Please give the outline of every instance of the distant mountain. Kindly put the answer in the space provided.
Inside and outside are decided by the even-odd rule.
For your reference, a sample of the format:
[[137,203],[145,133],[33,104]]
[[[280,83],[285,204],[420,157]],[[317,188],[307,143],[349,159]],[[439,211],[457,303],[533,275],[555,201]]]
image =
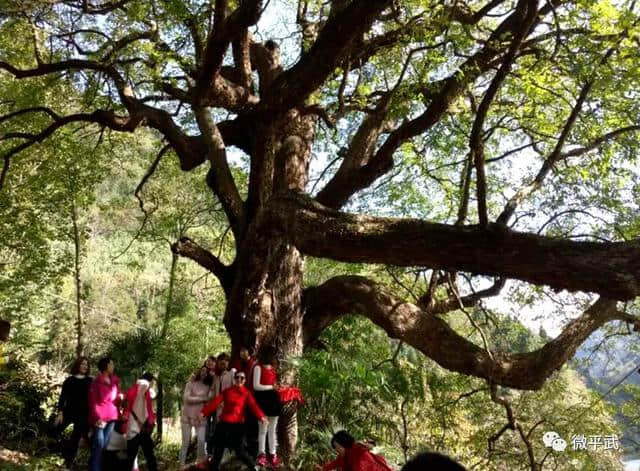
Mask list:
[[[618,336],[605,339],[605,334],[601,332],[596,332],[580,347],[571,363],[572,367],[578,371],[589,388],[606,397],[607,402],[613,405],[614,409],[621,412],[614,414],[623,431],[621,442],[626,454],[632,455],[640,451],[637,446],[640,442],[640,426],[637,422],[637,418],[632,419],[621,414],[622,405],[630,401],[640,401],[640,397],[636,397],[628,389],[629,384],[640,386],[640,375],[637,370],[640,366],[640,354],[635,336]],[[620,383],[628,374],[629,376]]]

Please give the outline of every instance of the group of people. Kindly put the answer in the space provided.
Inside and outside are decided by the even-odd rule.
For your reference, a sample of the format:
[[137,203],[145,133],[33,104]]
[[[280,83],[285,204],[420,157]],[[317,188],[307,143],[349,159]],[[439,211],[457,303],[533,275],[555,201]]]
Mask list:
[[255,466],[279,468],[281,461],[277,453],[277,423],[282,410],[280,392],[282,388],[278,381],[275,348],[263,347],[257,359],[249,348],[242,347],[239,352],[239,356],[232,361],[228,354],[222,353],[215,357],[209,357],[185,386],[181,419],[182,425],[182,446],[180,454],[180,466],[185,467],[187,451],[194,431],[196,436],[198,466],[205,469],[207,453],[212,455],[208,469],[218,470],[225,449],[233,450],[237,457],[251,469]]
[[[282,387],[278,381],[275,349],[265,347],[256,358],[248,348],[240,349],[239,356],[233,360],[225,353],[208,357],[204,363],[189,379],[184,389],[181,417],[182,433],[182,445],[179,457],[181,469],[186,469],[187,454],[194,430],[197,444],[197,468],[218,471],[225,450],[229,449],[252,471],[255,466],[277,468],[281,465],[277,450],[277,423],[282,410],[281,402],[291,397],[292,388]],[[144,373],[123,395],[119,379],[114,373],[114,362],[109,358],[101,358],[98,363],[98,373],[95,378],[91,378],[88,358],[80,357],[73,364],[70,376],[64,381],[59,401],[56,423],[59,432],[73,424],[73,432],[62,448],[66,467],[72,467],[82,437],[91,438],[90,471],[135,471],[137,467],[137,455],[141,447],[145,456],[148,471],[158,471],[151,434],[156,421],[152,403],[151,391],[155,378],[151,373]],[[315,469],[322,471],[337,469],[344,471],[392,471],[383,457],[372,452],[372,446],[357,442],[347,431],[339,431],[332,437],[331,444],[337,453],[337,458]],[[463,467],[443,455],[425,452],[406,464],[402,471],[426,470],[464,471]],[[115,436],[124,437],[127,458],[117,464],[109,460],[108,446]]]
[[125,471],[130,471],[137,468],[136,464],[138,451],[142,448],[149,471],[158,471],[151,434],[155,423],[155,416],[152,404],[151,390],[155,379],[151,373],[146,372],[125,393],[121,392],[120,380],[114,373],[114,362],[108,357],[101,358],[98,362],[98,373],[94,379],[89,375],[90,371],[89,360],[85,357],[79,357],[74,363],[71,369],[71,375],[64,381],[58,403],[58,412],[55,422],[57,432],[60,433],[72,424],[74,428],[69,439],[65,441],[62,452],[66,467],[71,468],[75,459],[80,439],[86,438],[91,440],[91,450],[89,464],[89,471],[113,470],[114,465],[105,465],[105,452],[118,425],[117,433],[126,438],[126,458],[123,465],[118,465]]
[[[281,410],[280,385],[277,379],[276,349],[265,346],[257,359],[248,348],[242,348],[234,360],[226,353],[208,357],[188,381],[184,389],[181,417],[182,433],[182,445],[179,457],[181,468],[185,468],[188,450],[194,429],[197,443],[197,468],[218,470],[225,448],[233,451],[251,470],[255,466],[278,468],[281,462],[277,452],[277,425]],[[73,424],[71,436],[64,442],[62,454],[67,467],[71,468],[76,456],[79,442],[83,437],[91,440],[90,471],[114,470],[114,464],[105,465],[108,447],[117,434],[126,437],[126,460],[116,468],[131,471],[136,469],[137,455],[141,448],[144,453],[149,471],[157,471],[157,466],[151,434],[156,421],[150,392],[155,378],[151,373],[145,373],[126,392],[122,394],[120,380],[114,373],[114,362],[109,358],[101,358],[98,363],[98,373],[95,378],[91,378],[88,358],[80,357],[73,364],[70,376],[64,381],[58,404],[56,430],[60,433]]]

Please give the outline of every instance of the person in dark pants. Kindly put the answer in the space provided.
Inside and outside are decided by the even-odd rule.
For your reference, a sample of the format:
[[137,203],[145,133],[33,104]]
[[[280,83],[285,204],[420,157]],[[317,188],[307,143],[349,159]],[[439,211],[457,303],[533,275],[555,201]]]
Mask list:
[[118,408],[122,399],[119,386],[120,380],[114,373],[114,363],[109,357],[99,359],[98,365],[99,373],[93,381],[89,389],[89,423],[92,427],[92,439],[89,471],[107,471],[102,462],[104,450],[109,442],[110,437],[119,416]]
[[155,379],[153,375],[147,372],[128,390],[126,395],[127,401],[127,406],[124,414],[127,426],[127,431],[126,435],[127,441],[127,471],[132,469],[139,450],[141,447],[146,460],[148,471],[157,471],[157,463],[154,451],[154,444],[151,436],[155,422],[155,415],[153,410],[152,401],[150,390]]
[[219,405],[224,404],[214,435],[214,449],[213,458],[209,470],[218,471],[225,448],[233,450],[237,456],[250,470],[254,469],[255,463],[245,450],[243,442],[244,428],[244,416],[245,406],[248,406],[256,417],[263,422],[267,420],[257,404],[251,392],[245,387],[246,377],[245,372],[237,372],[234,376],[234,384],[212,399],[202,410],[202,415],[207,416],[214,414]]
[[[253,392],[252,384],[253,371],[257,361],[256,357],[252,348],[243,346],[239,350],[239,356],[231,360],[231,368],[238,372],[243,371],[246,376],[246,387]],[[245,411],[245,433],[246,449],[253,459],[256,459],[258,452],[258,435],[259,427],[257,418],[251,412],[248,408]]]
[[62,453],[65,465],[68,469],[73,465],[80,440],[88,437],[89,421],[89,388],[93,380],[89,375],[89,363],[87,357],[81,356],[74,361],[70,372],[71,374],[63,383],[58,403],[58,414],[55,421],[56,433],[61,434],[69,425],[73,423],[73,430],[70,438],[64,442]]

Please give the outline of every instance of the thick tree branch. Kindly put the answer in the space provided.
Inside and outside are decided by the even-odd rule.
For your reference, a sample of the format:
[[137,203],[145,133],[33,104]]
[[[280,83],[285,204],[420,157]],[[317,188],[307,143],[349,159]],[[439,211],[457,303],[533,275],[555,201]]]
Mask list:
[[365,117],[354,135],[337,172],[325,186],[316,196],[316,200],[329,207],[340,207],[351,195],[352,178],[360,172],[362,167],[367,165],[374,152],[377,141],[384,130],[387,123],[387,116],[390,100],[390,93],[381,99],[375,110]]
[[237,71],[239,84],[243,87],[250,90],[252,85],[251,74],[252,69],[250,55],[251,36],[248,30],[246,29],[232,42],[232,49],[235,67]]
[[208,150],[206,156],[212,165],[207,176],[207,183],[219,199],[224,209],[237,241],[242,240],[240,236],[244,229],[245,219],[245,208],[227,161],[226,148],[220,132],[213,120],[211,109],[207,107],[203,108],[198,107],[194,110],[199,127]]
[[476,12],[471,11],[464,3],[454,5],[451,10],[451,18],[454,20],[464,24],[471,25],[476,24],[486,15],[492,10],[504,2],[504,0],[492,0]]
[[[220,17],[221,12],[217,10],[216,20],[216,24],[213,31],[209,34],[204,52],[204,57],[197,82],[196,91],[196,96],[204,97],[213,81],[221,66],[225,54],[231,42],[245,31],[247,27],[255,24],[260,17],[262,5],[262,0],[246,0],[240,3],[240,6],[229,16]],[[218,10],[227,9],[222,4],[227,2],[216,2]]]
[[[21,70],[8,63],[0,61],[0,70],[5,70],[19,79],[49,75],[58,72],[64,72],[74,70],[90,70],[103,73],[114,82],[122,103],[129,112],[129,116],[117,116],[111,111],[105,111],[99,110],[93,113],[76,115],[79,121],[81,116],[87,116],[86,121],[102,124],[115,130],[132,132],[139,124],[145,124],[161,132],[174,149],[180,160],[182,170],[190,170],[202,163],[206,154],[202,137],[188,136],[177,126],[168,112],[164,110],[146,105],[136,98],[131,87],[113,65],[89,60],[71,59],[57,62],[41,64],[32,69]],[[191,101],[191,96],[185,96],[184,92],[168,85],[165,91],[181,101]],[[62,121],[58,120],[49,127],[54,130],[61,127]],[[20,147],[13,155],[27,147]],[[50,133],[46,134],[46,130],[42,132],[47,137]],[[5,169],[7,160],[5,157]]]
[[43,63],[32,69],[19,69],[4,61],[0,61],[0,70],[5,70],[15,77],[19,79],[42,76],[58,72],[64,72],[72,70],[91,70],[104,73],[113,80],[125,104],[131,96],[131,90],[123,78],[112,65],[106,65],[96,61],[77,59],[71,59],[52,63]]
[[355,0],[342,10],[329,18],[309,51],[303,54],[299,61],[290,69],[283,73],[274,81],[260,105],[259,110],[264,113],[275,111],[284,112],[293,107],[303,104],[310,94],[319,88],[347,55],[354,40],[370,29],[377,16],[392,3],[391,0],[378,0],[374,2],[367,0]]
[[187,237],[183,237],[171,245],[172,252],[184,257],[191,259],[207,270],[214,274],[218,278],[227,298],[230,294],[233,283],[234,272],[233,265],[228,266],[224,264],[214,255]]
[[601,298],[579,317],[569,322],[558,337],[536,351],[526,353],[488,352],[483,348],[471,342],[456,332],[441,318],[425,312],[418,307],[401,299],[371,280],[357,276],[340,276],[329,280],[320,286],[306,289],[303,300],[305,309],[304,330],[305,343],[318,337],[325,328],[345,314],[357,314],[366,317],[387,332],[390,337],[398,339],[416,348],[448,370],[483,378],[494,384],[521,389],[539,389],[549,376],[573,356],[576,350],[589,335],[609,321],[616,318],[616,301]]
[[269,217],[273,217],[269,227],[264,229],[280,232],[303,252],[309,255],[347,262],[380,263],[401,266],[421,266],[449,271],[459,271],[518,279],[536,284],[548,285],[555,289],[594,292],[613,299],[632,299],[640,294],[640,241],[602,243],[566,240],[513,231],[501,225],[491,224],[486,228],[475,226],[454,226],[427,222],[419,220],[375,217],[342,213],[325,207],[301,193],[289,192],[273,199]]
[[249,48],[251,67],[258,72],[259,80],[259,93],[262,98],[270,86],[273,82],[283,71],[279,53],[279,49],[275,41],[269,41],[262,43],[251,42]]
[[10,161],[12,157],[34,145],[43,141],[49,137],[57,130],[69,124],[79,122],[96,123],[118,131],[127,132],[131,132],[139,125],[143,118],[142,116],[121,116],[117,115],[112,111],[98,110],[91,113],[80,113],[61,117],[53,112],[49,113],[51,117],[56,116],[54,122],[36,134],[24,133],[9,133],[4,136],[0,136],[0,140],[11,138],[20,138],[26,140],[10,149],[3,155],[3,168],[0,174],[0,190],[3,188],[10,165]]

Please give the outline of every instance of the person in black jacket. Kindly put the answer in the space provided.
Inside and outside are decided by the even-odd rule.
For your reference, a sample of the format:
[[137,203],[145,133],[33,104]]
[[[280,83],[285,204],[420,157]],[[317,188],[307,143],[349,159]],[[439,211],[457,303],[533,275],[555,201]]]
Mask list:
[[74,363],[71,369],[71,374],[63,383],[58,405],[58,414],[56,420],[56,429],[58,433],[62,433],[70,424],[73,424],[73,431],[69,440],[64,443],[62,454],[67,468],[71,468],[77,452],[79,442],[82,437],[87,438],[88,432],[88,415],[89,411],[88,400],[89,388],[93,379],[89,376],[89,360],[85,357],[81,356]]
[[403,466],[402,471],[427,471],[431,470],[436,471],[466,471],[466,469],[461,465],[447,456],[438,453],[430,452],[424,452],[417,455]]

